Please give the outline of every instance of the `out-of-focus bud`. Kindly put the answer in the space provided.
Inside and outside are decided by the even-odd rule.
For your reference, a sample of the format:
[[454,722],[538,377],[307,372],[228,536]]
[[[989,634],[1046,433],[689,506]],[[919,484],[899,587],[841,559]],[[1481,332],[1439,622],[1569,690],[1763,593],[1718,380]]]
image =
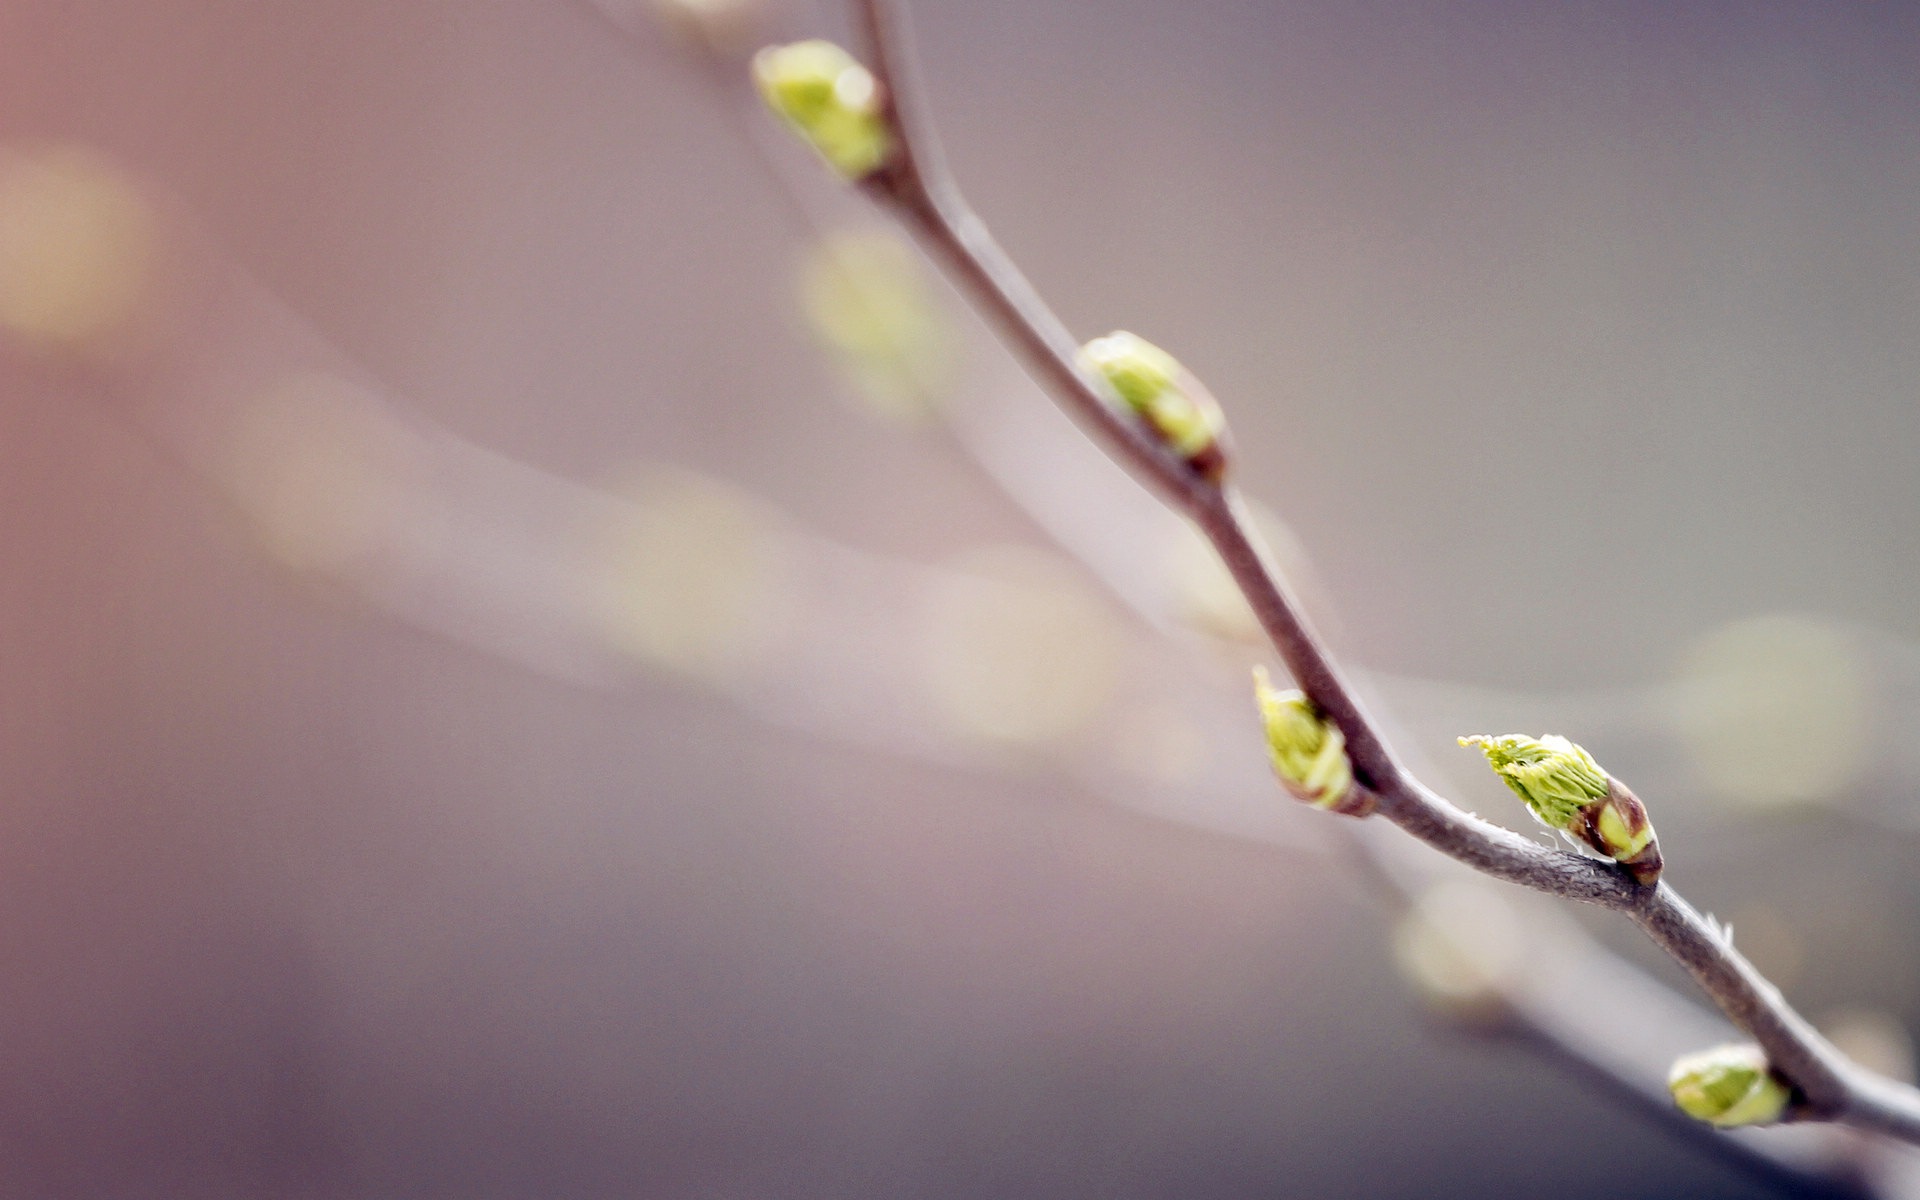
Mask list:
[[821,39],[762,49],[753,59],[753,75],[768,106],[798,131],[844,178],[857,181],[871,174],[885,163],[892,149],[892,139],[884,119],[881,88],[872,73],[838,45]]
[[1225,456],[1222,441],[1225,421],[1217,403],[1205,388],[1166,351],[1128,332],[1120,331],[1090,341],[1080,350],[1080,366],[1105,381],[1128,410],[1136,414],[1159,439],[1197,471],[1210,478],[1217,478],[1224,472]]
[[1630,789],[1607,774],[1583,748],[1556,734],[1535,739],[1519,735],[1475,735],[1458,739],[1460,746],[1479,746],[1497,775],[1520,797],[1538,822],[1560,831],[1570,841],[1621,864],[1643,886],[1658,880],[1663,863],[1655,835],[1643,804]]
[[1373,795],[1355,784],[1343,734],[1301,691],[1278,692],[1263,668],[1255,666],[1253,674],[1256,702],[1263,722],[1273,770],[1286,789],[1298,799],[1319,808],[1363,817],[1372,811],[1375,801]]
[[928,417],[952,381],[956,337],[950,318],[929,287],[924,265],[912,247],[889,229],[829,234],[811,249],[801,268],[799,294],[806,322],[856,387],[867,413],[905,421]]
[[974,742],[1007,747],[1065,745],[1084,733],[1103,727],[1118,692],[1124,639],[1112,610],[1063,559],[1019,546],[982,546],[949,560],[948,569],[930,576],[919,611],[919,663],[927,692],[951,732]]
[[1758,1046],[1737,1043],[1724,1045],[1679,1058],[1669,1071],[1668,1085],[1677,1107],[1690,1116],[1722,1128],[1778,1122],[1791,1102],[1791,1089],[1773,1073]]

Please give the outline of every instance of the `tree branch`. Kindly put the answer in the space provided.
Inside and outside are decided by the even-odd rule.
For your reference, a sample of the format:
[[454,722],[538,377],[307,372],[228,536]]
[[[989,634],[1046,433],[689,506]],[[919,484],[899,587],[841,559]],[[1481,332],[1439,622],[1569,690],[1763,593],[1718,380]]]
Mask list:
[[1077,366],[1078,344],[966,203],[945,168],[920,101],[902,12],[892,0],[854,0],[867,60],[883,90],[883,113],[896,142],[887,162],[862,180],[862,187],[910,228],[1045,387],[1110,452],[1198,527],[1215,547],[1297,685],[1344,734],[1357,782],[1377,796],[1379,814],[1434,848],[1484,873],[1543,892],[1622,911],[1689,972],[1725,1015],[1759,1044],[1771,1065],[1797,1092],[1791,1119],[1835,1121],[1920,1144],[1920,1091],[1870,1074],[1850,1062],[1782,999],[1779,991],[1736,951],[1725,934],[1664,883],[1641,887],[1614,865],[1551,849],[1465,812],[1413,778],[1392,752],[1251,534],[1232,487],[1195,470],[1111,404],[1100,385]]

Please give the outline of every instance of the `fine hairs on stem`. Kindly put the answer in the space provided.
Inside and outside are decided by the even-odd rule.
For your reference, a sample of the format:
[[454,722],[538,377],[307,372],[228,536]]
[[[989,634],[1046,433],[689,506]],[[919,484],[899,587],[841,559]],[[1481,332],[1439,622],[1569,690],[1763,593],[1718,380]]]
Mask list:
[[[917,86],[902,13],[894,0],[853,0],[865,65],[849,76],[840,60],[811,49],[799,65],[816,73],[761,81],[769,99],[833,165],[910,230],[1031,373],[1090,434],[1211,542],[1312,712],[1343,738],[1353,783],[1368,799],[1353,812],[1377,815],[1436,849],[1485,874],[1535,890],[1621,912],[1685,969],[1714,1003],[1752,1041],[1787,1098],[1761,1119],[1835,1122],[1920,1145],[1920,1091],[1862,1070],[1819,1034],[1733,946],[1724,932],[1660,879],[1658,851],[1612,861],[1551,849],[1464,811],[1414,778],[1389,747],[1256,540],[1224,468],[1224,441],[1203,469],[1117,399],[1111,383],[1089,368],[1075,340],[967,205],[941,159]],[[1640,803],[1616,781],[1603,780],[1584,825],[1606,816],[1599,801]],[[1694,1095],[1708,1083],[1675,1077],[1676,1094]]]

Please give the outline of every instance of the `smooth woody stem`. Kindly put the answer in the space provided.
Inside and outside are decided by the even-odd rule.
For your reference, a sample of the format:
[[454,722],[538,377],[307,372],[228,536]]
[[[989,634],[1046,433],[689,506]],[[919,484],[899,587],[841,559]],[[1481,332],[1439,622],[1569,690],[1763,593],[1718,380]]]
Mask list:
[[881,112],[896,134],[889,158],[860,185],[900,217],[1038,380],[1099,442],[1210,540],[1296,684],[1344,735],[1355,779],[1379,798],[1377,812],[1430,846],[1486,874],[1557,896],[1623,911],[1690,974],[1727,1017],[1760,1045],[1771,1065],[1798,1093],[1793,1118],[1828,1120],[1877,1131],[1920,1147],[1920,1090],[1866,1072],[1850,1062],[1791,1007],[1715,926],[1664,883],[1643,887],[1618,866],[1548,848],[1460,809],[1416,780],[1395,757],[1258,544],[1231,487],[1198,471],[1118,410],[1077,362],[1078,343],[968,206],[946,170],[918,99],[902,12],[892,0],[854,0],[868,64],[882,87]]

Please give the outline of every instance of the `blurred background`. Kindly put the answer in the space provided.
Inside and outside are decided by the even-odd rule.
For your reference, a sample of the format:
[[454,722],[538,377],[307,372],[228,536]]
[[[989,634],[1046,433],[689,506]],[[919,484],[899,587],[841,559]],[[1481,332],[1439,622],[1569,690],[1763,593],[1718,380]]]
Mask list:
[[[1602,1004],[1605,979],[1686,986],[1619,924],[1472,888],[1409,848],[1398,895],[1268,781],[1246,692],[1245,618],[1189,535],[1083,443],[887,226],[749,108],[741,56],[761,40],[845,32],[835,6],[572,0],[148,0],[138,5],[17,0],[0,17],[0,883],[0,1193],[28,1197],[730,1197],[1763,1196],[1826,1194],[1733,1157],[1625,1096],[1698,1040],[1685,1008]],[[951,161],[979,209],[1081,337],[1128,327],[1171,349],[1223,399],[1274,550],[1427,779],[1515,829],[1525,818],[1454,736],[1514,729],[1572,735],[1650,802],[1676,886],[1719,915],[1794,1003],[1868,1063],[1909,1073],[1920,1006],[1920,471],[1920,7],[1891,3],[1738,5],[986,0],[914,6],[927,83]],[[1623,1088],[1488,1031],[1475,997],[1573,945],[1635,962],[1545,995],[1551,1014],[1642,1056]],[[1479,939],[1478,976],[1431,940],[1435,919]]]

